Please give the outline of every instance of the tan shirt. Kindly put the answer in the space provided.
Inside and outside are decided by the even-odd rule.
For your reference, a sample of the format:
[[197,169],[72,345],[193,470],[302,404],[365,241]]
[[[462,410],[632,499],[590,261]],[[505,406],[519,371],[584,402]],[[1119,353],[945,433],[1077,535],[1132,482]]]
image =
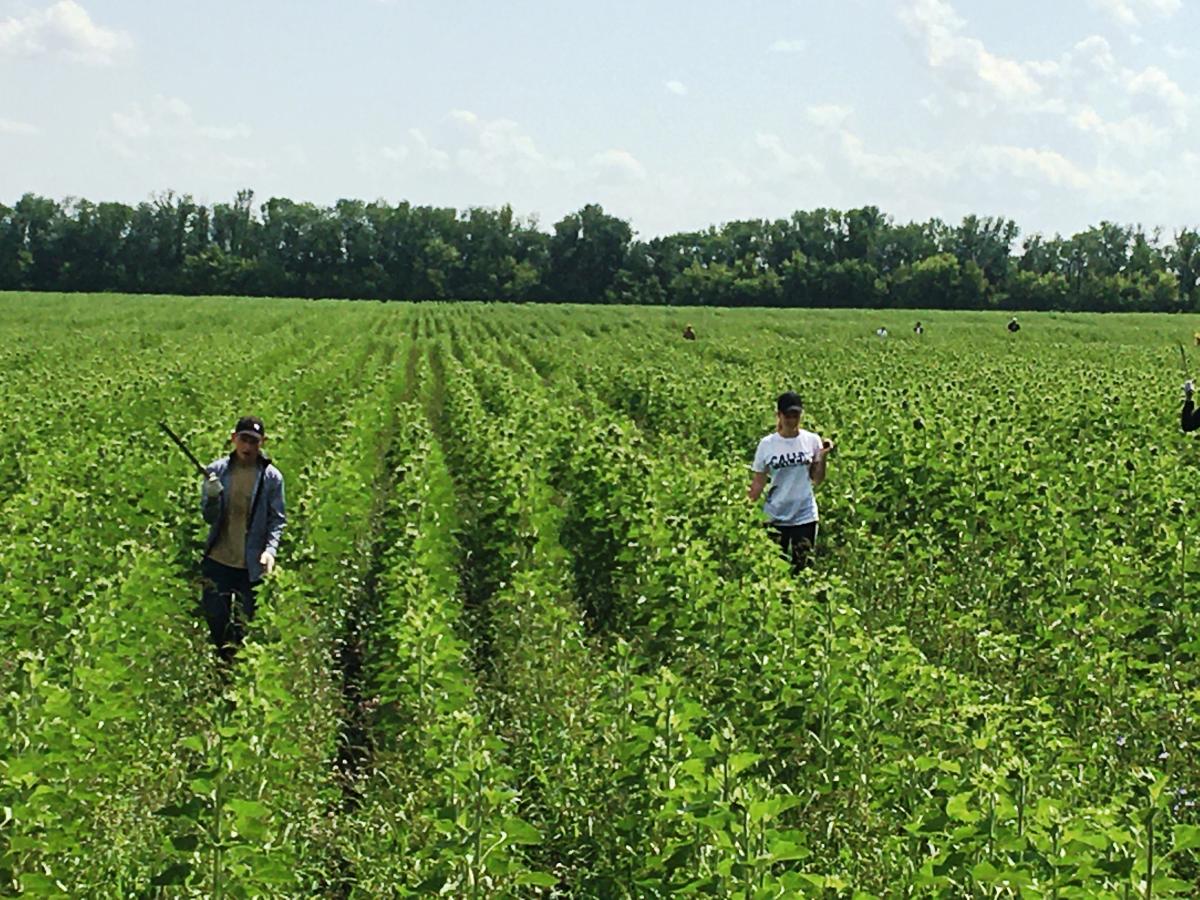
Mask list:
[[245,464],[235,460],[231,469],[229,489],[219,536],[208,555],[214,561],[233,568],[243,569],[247,567],[245,556],[246,537],[253,491],[258,468],[256,463]]

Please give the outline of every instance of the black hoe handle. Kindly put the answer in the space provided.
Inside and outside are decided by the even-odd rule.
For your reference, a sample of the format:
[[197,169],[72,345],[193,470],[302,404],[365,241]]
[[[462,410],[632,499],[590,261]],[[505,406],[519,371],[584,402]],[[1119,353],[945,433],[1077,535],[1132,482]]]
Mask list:
[[178,436],[169,428],[165,422],[158,423],[162,429],[188,458],[202,476],[207,477],[208,473],[205,469]]

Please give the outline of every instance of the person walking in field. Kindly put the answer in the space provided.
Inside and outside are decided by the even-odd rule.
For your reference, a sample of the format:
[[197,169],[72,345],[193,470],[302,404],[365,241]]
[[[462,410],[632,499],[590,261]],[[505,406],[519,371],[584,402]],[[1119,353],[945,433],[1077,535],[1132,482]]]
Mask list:
[[1014,334],[1018,332],[1021,326],[1017,321],[1017,317],[1013,315],[1006,326],[1009,333]]
[[212,639],[223,659],[231,659],[235,647],[241,643],[245,624],[255,616],[255,587],[273,570],[286,519],[283,476],[262,450],[266,439],[263,421],[255,415],[240,418],[230,436],[231,453],[209,464],[202,490],[202,516],[210,527],[200,568],[204,581],[202,604]]
[[1195,408],[1193,397],[1195,389],[1193,380],[1189,378],[1183,383],[1184,402],[1181,412],[1181,427],[1184,432],[1191,432],[1200,428],[1200,411]]
[[826,457],[834,449],[831,441],[823,441],[817,434],[800,428],[803,406],[801,396],[788,390],[777,398],[776,429],[759,441],[752,466],[753,476],[748,491],[749,500],[756,503],[766,488],[763,510],[785,559],[790,562],[794,574],[807,566],[817,536],[818,510],[814,490],[826,477]]
[[914,334],[920,337],[923,333],[924,329],[922,324],[919,320],[914,324],[913,330]]
[[692,341],[696,340],[696,335],[691,324],[687,324],[683,331],[683,338],[686,340]]

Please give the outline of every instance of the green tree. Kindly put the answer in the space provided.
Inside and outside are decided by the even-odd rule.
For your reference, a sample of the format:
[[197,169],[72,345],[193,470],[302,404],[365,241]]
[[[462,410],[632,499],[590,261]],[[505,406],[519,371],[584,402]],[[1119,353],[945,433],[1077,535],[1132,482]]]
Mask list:
[[34,290],[54,290],[60,287],[61,259],[57,244],[63,217],[61,207],[56,201],[31,194],[24,194],[14,207],[12,221],[17,241],[24,252],[20,253],[23,287]]
[[1195,310],[1197,301],[1197,287],[1200,282],[1200,232],[1186,227],[1176,234],[1174,244],[1168,252],[1167,258],[1169,267],[1176,277],[1184,309]]
[[1057,272],[1040,272],[1020,269],[1011,274],[1006,283],[1006,291],[1002,306],[1007,309],[1016,310],[1044,310],[1065,309],[1068,303],[1069,284],[1065,276]]
[[549,244],[550,268],[547,286],[554,299],[571,302],[599,302],[604,300],[625,260],[632,236],[631,228],[625,221],[606,214],[599,205],[589,204],[577,213],[569,214],[556,224]]
[[892,279],[892,292],[898,306],[909,308],[927,307],[949,309],[960,308],[969,309],[982,308],[987,290],[987,282],[980,267],[971,261],[961,265],[952,253],[939,253],[899,270]]
[[30,262],[29,253],[25,247],[19,224],[16,217],[16,210],[0,203],[0,290],[18,290],[25,287],[25,272]]
[[1012,266],[1012,248],[1019,234],[1018,226],[1011,220],[995,217],[979,217],[968,214],[950,236],[951,251],[963,266],[972,263],[981,270],[989,285],[998,286],[1004,283]]

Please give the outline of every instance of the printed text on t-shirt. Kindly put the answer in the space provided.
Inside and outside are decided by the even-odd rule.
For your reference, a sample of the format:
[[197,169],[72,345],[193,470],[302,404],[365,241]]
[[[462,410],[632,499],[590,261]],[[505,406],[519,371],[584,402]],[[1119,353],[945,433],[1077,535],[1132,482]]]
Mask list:
[[802,465],[811,465],[814,461],[814,455],[803,452],[789,452],[791,453],[779,454],[770,457],[767,462],[767,468],[772,469],[776,469]]

